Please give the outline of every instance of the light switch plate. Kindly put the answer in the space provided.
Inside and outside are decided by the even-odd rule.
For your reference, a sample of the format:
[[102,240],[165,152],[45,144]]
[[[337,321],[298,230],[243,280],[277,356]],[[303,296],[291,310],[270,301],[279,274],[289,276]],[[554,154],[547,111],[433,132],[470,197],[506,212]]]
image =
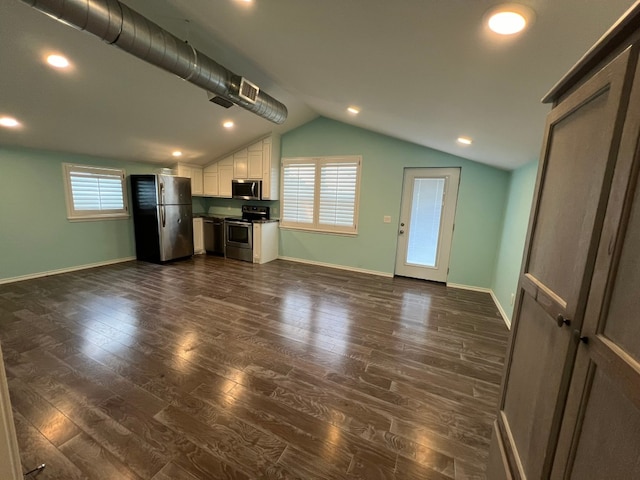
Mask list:
[[383,218],[383,222],[386,223],[391,223],[391,216],[384,216]]

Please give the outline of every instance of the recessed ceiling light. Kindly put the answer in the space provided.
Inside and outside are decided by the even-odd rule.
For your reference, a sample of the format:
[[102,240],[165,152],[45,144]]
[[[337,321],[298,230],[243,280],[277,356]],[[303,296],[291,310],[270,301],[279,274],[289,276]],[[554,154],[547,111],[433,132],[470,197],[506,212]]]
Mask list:
[[47,63],[52,66],[56,68],[66,68],[70,65],[68,59],[63,56],[55,54],[54,54],[47,56]]
[[180,151],[173,151],[172,154],[173,157],[180,157],[182,156],[182,152]]
[[232,121],[226,121],[223,123],[223,127],[229,129],[233,127],[234,126],[234,122]]
[[347,108],[347,110],[348,112],[354,115],[356,115],[360,112],[359,108],[352,106],[351,106]]
[[471,145],[473,140],[467,137],[458,137],[457,140],[458,143],[464,145]]
[[9,128],[15,128],[20,126],[21,125],[19,121],[12,117],[0,117],[0,126],[1,126]]
[[534,16],[533,10],[523,5],[510,3],[496,6],[489,11],[486,16],[488,27],[494,32],[501,35],[512,35],[521,32],[527,25],[532,23]]

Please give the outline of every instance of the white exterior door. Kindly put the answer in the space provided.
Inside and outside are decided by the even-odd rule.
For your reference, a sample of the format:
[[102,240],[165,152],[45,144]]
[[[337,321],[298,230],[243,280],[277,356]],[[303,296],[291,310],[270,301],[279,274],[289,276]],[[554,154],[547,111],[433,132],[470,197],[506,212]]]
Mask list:
[[395,274],[410,277],[441,282],[446,282],[448,271],[460,173],[460,168],[407,168],[404,174],[403,192],[400,221],[398,232],[398,241]]

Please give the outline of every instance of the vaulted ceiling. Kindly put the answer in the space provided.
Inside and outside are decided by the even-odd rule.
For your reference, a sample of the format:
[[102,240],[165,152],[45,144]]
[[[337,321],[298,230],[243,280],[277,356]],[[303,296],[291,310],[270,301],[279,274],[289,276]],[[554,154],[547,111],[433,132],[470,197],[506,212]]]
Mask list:
[[[204,165],[243,144],[272,132],[286,132],[320,115],[498,167],[512,169],[538,157],[547,107],[539,99],[632,4],[632,0],[521,0],[535,12],[535,20],[524,32],[508,38],[489,33],[482,21],[487,11],[499,2],[480,0],[179,0],[123,0],[124,3],[235,72],[247,78],[289,107],[289,118],[279,126],[235,106],[227,110],[209,102],[205,91],[97,39],[52,19],[17,0],[2,0],[0,7],[0,114],[16,117],[23,125],[17,129],[0,129],[0,144],[170,164],[175,162],[170,152],[181,149],[184,161]],[[65,72],[47,67],[43,57],[52,52],[65,54],[72,64]],[[466,148],[455,142],[459,135],[471,137],[474,143]],[[346,112],[350,104],[361,108],[357,117]],[[232,130],[221,127],[225,119],[236,122]]]

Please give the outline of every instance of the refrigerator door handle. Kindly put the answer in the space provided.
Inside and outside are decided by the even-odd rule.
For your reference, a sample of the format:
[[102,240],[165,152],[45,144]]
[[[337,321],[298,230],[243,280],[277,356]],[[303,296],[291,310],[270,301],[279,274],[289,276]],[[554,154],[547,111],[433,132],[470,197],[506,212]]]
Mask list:
[[162,227],[165,228],[166,226],[166,214],[165,207],[163,204],[161,207],[161,215]]
[[164,205],[165,203],[165,187],[164,182],[160,181],[160,203]]

